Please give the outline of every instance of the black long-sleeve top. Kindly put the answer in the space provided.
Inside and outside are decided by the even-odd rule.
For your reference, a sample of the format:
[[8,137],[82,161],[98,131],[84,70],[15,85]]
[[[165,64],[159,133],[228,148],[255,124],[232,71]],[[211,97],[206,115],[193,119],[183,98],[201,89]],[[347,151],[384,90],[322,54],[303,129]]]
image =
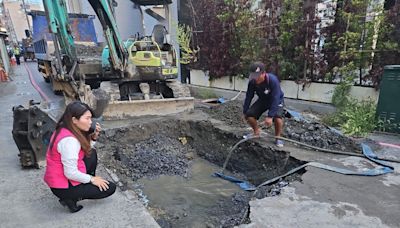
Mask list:
[[276,75],[268,73],[265,81],[260,84],[256,85],[255,80],[249,81],[245,99],[243,107],[243,113],[245,114],[249,108],[251,102],[253,98],[255,93],[257,94],[258,98],[264,101],[267,107],[269,107],[268,117],[273,117],[277,114],[278,106],[284,102],[284,94],[281,89],[279,81]]

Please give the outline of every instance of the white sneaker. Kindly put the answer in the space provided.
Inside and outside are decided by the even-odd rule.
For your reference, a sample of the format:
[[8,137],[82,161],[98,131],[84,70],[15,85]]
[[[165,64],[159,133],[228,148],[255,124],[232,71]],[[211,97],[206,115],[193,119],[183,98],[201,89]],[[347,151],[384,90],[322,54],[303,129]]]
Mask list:
[[283,148],[284,144],[282,140],[276,140],[275,143],[276,146],[281,148],[282,146]]

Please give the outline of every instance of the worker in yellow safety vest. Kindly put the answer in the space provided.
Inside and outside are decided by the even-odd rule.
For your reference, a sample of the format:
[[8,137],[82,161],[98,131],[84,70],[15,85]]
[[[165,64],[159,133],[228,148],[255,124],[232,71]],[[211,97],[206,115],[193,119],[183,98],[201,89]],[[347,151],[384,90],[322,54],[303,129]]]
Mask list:
[[20,48],[16,45],[15,44],[13,51],[14,55],[16,59],[17,65],[20,65],[20,56],[21,52]]

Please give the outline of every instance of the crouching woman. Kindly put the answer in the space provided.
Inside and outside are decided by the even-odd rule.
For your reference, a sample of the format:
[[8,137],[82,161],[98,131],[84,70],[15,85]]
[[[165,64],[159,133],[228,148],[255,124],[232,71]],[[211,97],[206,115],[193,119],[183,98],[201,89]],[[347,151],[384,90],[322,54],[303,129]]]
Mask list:
[[59,198],[59,202],[64,206],[67,206],[72,213],[82,210],[83,206],[77,204],[77,200],[90,199],[98,199],[105,198],[111,195],[115,192],[116,188],[115,184],[95,175],[97,164],[97,155],[95,150],[91,148],[91,140],[96,140],[100,131],[100,125],[97,124],[96,129],[94,133],[88,133],[92,123],[92,111],[86,104],[77,101],[69,104],[66,109],[63,115],[56,125],[56,129],[51,138],[49,146],[47,150],[46,159],[47,163],[44,180],[50,188],[53,194]]

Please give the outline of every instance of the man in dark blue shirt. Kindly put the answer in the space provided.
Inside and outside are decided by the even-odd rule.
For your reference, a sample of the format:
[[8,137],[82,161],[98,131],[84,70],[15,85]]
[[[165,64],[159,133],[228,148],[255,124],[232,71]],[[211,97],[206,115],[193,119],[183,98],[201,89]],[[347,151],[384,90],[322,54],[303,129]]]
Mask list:
[[[282,118],[284,114],[283,108],[284,102],[284,95],[281,89],[279,81],[276,75],[270,73],[266,73],[265,66],[262,62],[256,62],[250,65],[250,71],[248,87],[243,107],[243,114],[247,121],[254,131],[254,135],[259,136],[260,130],[257,121],[264,112],[268,110],[267,116],[264,121],[267,127],[271,126],[274,121],[275,128],[275,136],[281,136],[283,126],[283,122]],[[257,94],[258,100],[254,104],[250,105],[255,93]],[[283,147],[283,142],[277,139],[275,142],[278,147]]]

